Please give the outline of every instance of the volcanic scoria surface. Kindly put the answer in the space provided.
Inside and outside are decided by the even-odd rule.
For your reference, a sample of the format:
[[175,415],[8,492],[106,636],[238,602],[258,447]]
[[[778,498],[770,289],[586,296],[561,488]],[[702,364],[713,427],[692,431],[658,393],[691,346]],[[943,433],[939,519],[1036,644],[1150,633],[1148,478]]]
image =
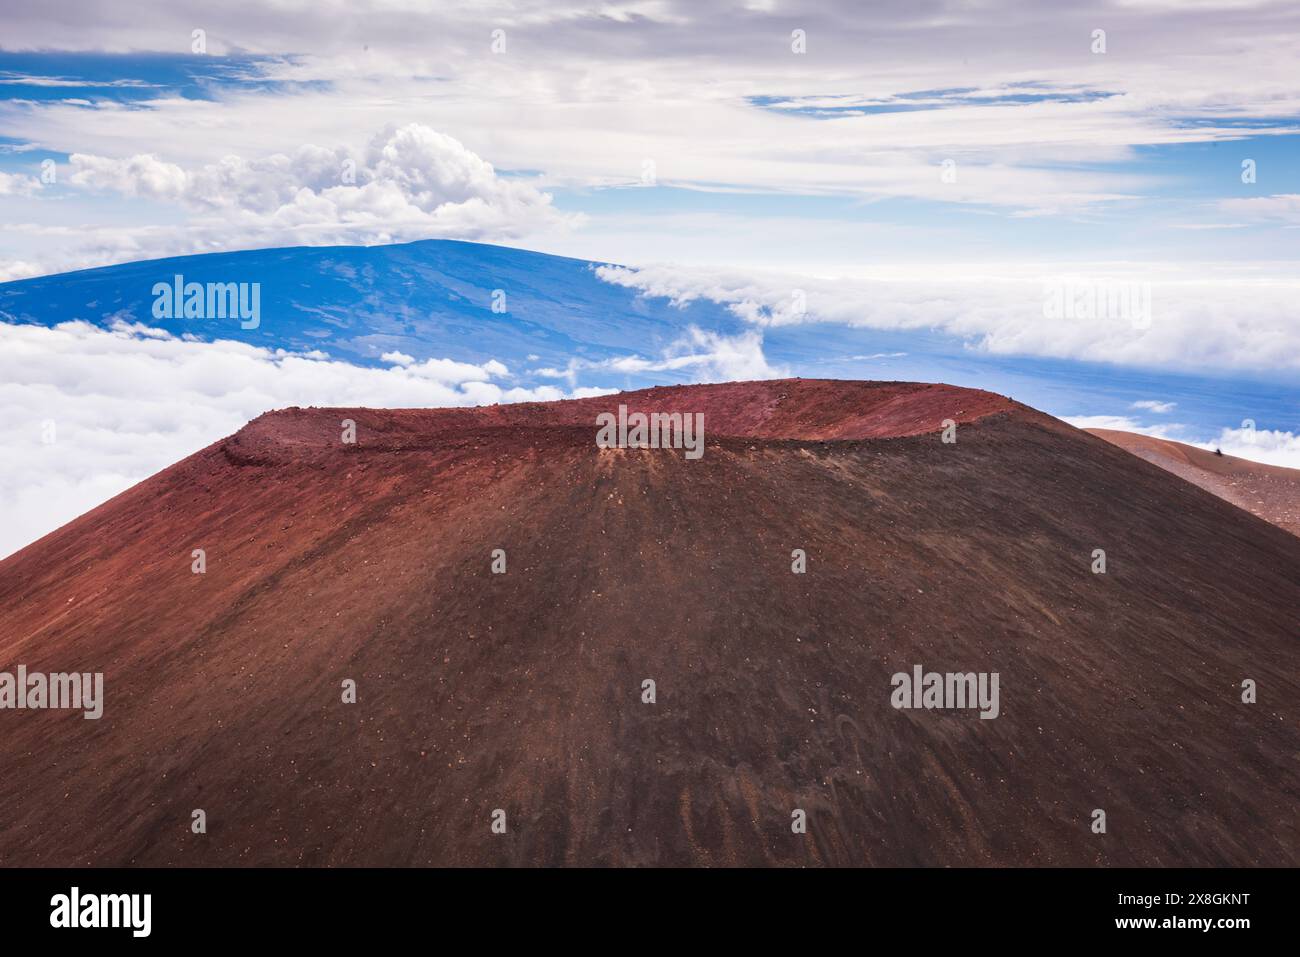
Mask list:
[[[20,865],[1300,865],[1300,673],[1296,665],[1300,539],[1104,441],[994,394],[933,385],[795,380],[660,389],[565,402],[448,410],[292,409],[265,415],[0,563],[0,670],[104,672],[105,704],[100,721],[73,711],[0,710],[0,864]],[[704,413],[706,449],[697,461],[674,449],[597,449],[595,415],[617,408]],[[894,709],[891,675],[925,671],[999,673],[999,712]],[[792,550],[806,551],[807,573],[792,573]],[[507,573],[492,573],[492,550],[505,550]],[[206,812],[207,834],[191,831],[193,810]],[[342,443],[343,419],[355,420],[356,444]],[[1256,682],[1258,703],[1242,703],[1244,680]],[[956,444],[942,442],[943,419],[956,422]],[[1094,549],[1105,549],[1106,573],[1092,573]],[[192,550],[202,548],[207,572],[192,573]],[[1092,831],[1095,809],[1106,811],[1106,833]],[[356,681],[357,703],[342,701],[346,680]]]
[[1106,440],[1296,535],[1300,535],[1300,470],[1266,464],[1208,450],[1167,439],[1117,430],[1089,429],[1090,433]]

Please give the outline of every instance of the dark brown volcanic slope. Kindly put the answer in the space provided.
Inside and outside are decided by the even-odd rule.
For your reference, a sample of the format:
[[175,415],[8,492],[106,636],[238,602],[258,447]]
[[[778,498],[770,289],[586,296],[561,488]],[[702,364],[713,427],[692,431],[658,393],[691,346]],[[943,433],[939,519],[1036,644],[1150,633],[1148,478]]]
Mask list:
[[[39,865],[665,864],[1044,865],[1300,864],[1300,682],[1296,665],[1300,540],[1096,438],[994,395],[942,386],[797,380],[658,390],[565,403],[466,410],[293,410],[267,415],[0,563],[0,669],[105,671],[107,706],[99,722],[68,712],[0,710],[0,863]],[[670,450],[597,450],[594,415],[618,404],[705,412],[708,449],[698,462]],[[1001,715],[892,709],[890,676],[918,664],[937,671],[998,671]],[[940,443],[941,419],[960,420],[957,445]],[[339,443],[341,419],[357,421],[358,445]],[[808,573],[791,574],[791,549],[807,549]],[[207,574],[190,573],[192,548],[207,549]],[[1108,574],[1090,573],[1093,548],[1107,550]],[[507,550],[508,574],[490,574],[494,548]],[[207,812],[208,834],[190,833],[192,809]],[[1090,832],[1092,809],[1107,811],[1107,834]],[[807,811],[808,833],[791,833],[792,809]],[[356,679],[359,702],[342,704],[340,684]],[[1259,703],[1241,703],[1245,678],[1258,682]],[[644,678],[657,682],[657,704],[640,702]],[[508,834],[491,833],[495,808],[507,811]]]
[[1182,443],[1119,430],[1089,429],[1090,433],[1106,440],[1296,535],[1300,535],[1300,470],[1265,464],[1229,455],[1217,455],[1211,451]]

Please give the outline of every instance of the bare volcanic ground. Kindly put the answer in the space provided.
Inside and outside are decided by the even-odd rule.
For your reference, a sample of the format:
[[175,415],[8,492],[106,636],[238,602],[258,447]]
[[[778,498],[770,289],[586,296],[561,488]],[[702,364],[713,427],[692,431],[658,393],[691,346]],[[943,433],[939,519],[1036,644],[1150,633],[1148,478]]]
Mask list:
[[1119,430],[1089,429],[1090,433],[1098,436],[1296,535],[1300,535],[1300,470],[1270,465],[1210,451],[1182,443]]
[[[942,386],[797,380],[664,389],[562,403],[453,410],[294,409],[266,415],[0,563],[0,671],[103,671],[106,702],[98,722],[71,711],[0,710],[0,865],[1300,865],[1300,674],[1296,667],[1296,611],[1300,606],[1300,540],[1103,441],[999,396]],[[676,450],[596,448],[595,414],[617,406],[705,413],[707,449],[697,461]],[[917,666],[937,672],[998,672],[1000,716],[982,721],[975,710],[895,710],[890,676]],[[341,443],[342,419],[356,421],[357,444]],[[792,574],[792,549],[807,551],[807,573]],[[957,421],[956,445],[941,442],[942,420]],[[207,573],[191,573],[194,548],[206,549]],[[492,574],[492,550],[506,550],[507,573]],[[206,811],[207,834],[191,832],[192,810]],[[1256,681],[1259,703],[1242,703],[1244,679]],[[1106,550],[1107,573],[1091,572],[1095,548]],[[807,833],[792,832],[793,810],[806,811]],[[505,810],[506,834],[492,833],[493,810]],[[1106,833],[1092,832],[1093,809],[1106,811]],[[643,680],[656,682],[656,703],[642,702]],[[346,679],[357,682],[356,704],[341,700]]]

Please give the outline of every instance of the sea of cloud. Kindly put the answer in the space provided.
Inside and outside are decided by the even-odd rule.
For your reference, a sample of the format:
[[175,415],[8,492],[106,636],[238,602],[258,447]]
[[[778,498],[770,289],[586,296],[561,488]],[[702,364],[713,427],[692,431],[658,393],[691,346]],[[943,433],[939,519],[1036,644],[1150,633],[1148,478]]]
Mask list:
[[[604,280],[682,305],[701,299],[721,304],[757,328],[827,322],[879,330],[932,330],[954,337],[980,353],[1003,356],[1019,355],[1199,371],[1209,375],[1246,370],[1300,370],[1300,325],[1293,306],[1300,298],[1300,278],[1280,272],[1260,277],[1228,269],[1216,276],[1212,265],[1100,264],[1095,268],[1035,266],[1001,272],[995,264],[950,276],[937,263],[922,276],[886,269],[875,277],[830,278],[660,264],[636,268],[603,265],[595,271]],[[1149,307],[1140,314],[1079,315],[1049,308],[1065,288],[1081,302],[1088,288],[1096,290],[1096,301],[1120,288],[1149,291]]]

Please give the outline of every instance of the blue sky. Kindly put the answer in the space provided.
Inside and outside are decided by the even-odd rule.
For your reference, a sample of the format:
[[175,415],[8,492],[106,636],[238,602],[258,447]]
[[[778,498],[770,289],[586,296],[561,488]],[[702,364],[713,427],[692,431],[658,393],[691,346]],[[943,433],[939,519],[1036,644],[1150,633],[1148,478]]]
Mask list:
[[[1001,391],[1074,421],[1139,429],[1300,464],[1300,9],[1294,3],[1142,0],[1077,4],[887,0],[870,8],[835,2],[632,0],[594,6],[554,0],[489,0],[472,8],[399,2],[139,3],[118,10],[77,0],[53,8],[1,0],[6,25],[0,56],[0,281],[168,256],[302,245],[376,245],[440,237],[494,243],[632,267],[605,277],[655,302],[686,301],[701,333],[666,359],[650,341],[617,367],[571,361],[559,379],[526,374],[520,356],[475,357],[473,367],[505,362],[515,390],[598,388],[690,377],[782,374],[943,380]],[[1112,316],[1049,316],[1045,302],[1055,289],[1113,291],[1119,286],[1150,295],[1149,323]],[[118,468],[122,482],[154,461]]]

